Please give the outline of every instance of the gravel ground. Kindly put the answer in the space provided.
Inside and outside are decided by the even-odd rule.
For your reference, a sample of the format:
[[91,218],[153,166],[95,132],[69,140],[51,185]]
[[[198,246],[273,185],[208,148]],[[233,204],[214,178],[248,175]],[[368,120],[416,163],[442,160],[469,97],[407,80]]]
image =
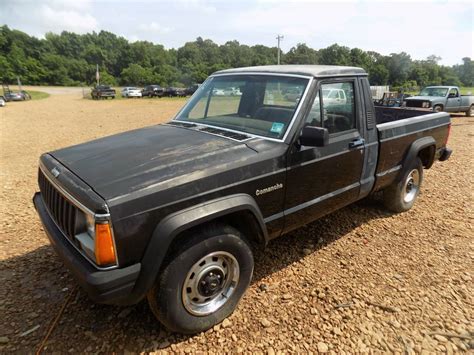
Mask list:
[[171,351],[183,353],[203,351],[211,353],[234,352],[253,352],[273,354],[280,352],[425,352],[468,352],[474,349],[474,305],[472,280],[474,267],[473,154],[474,118],[454,117],[450,145],[454,150],[451,159],[426,171],[422,192],[414,208],[407,213],[392,215],[382,209],[377,198],[359,202],[272,242],[264,253],[258,253],[253,283],[234,314],[227,320],[207,332],[190,337],[169,333],[155,321],[146,303],[127,308],[92,304],[76,285],[49,245],[31,202],[36,186],[37,161],[40,153],[107,135],[168,120],[179,108],[184,100],[147,100],[93,101],[81,99],[80,93],[55,95],[45,100],[15,103],[0,109],[0,283],[0,352],[35,352],[67,298],[71,298],[46,344],[45,352],[134,352]]

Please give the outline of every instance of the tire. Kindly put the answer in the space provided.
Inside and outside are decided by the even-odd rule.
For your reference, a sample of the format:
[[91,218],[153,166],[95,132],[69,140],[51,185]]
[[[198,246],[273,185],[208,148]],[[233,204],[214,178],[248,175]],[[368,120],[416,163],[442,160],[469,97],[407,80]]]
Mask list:
[[470,117],[474,116],[474,104],[470,106],[470,107],[466,112],[466,116],[469,117]]
[[440,105],[436,105],[433,107],[433,111],[436,112],[441,112],[443,111],[443,107]]
[[420,191],[423,178],[423,164],[418,156],[407,168],[408,168],[400,181],[394,183],[386,188],[383,192],[383,199],[385,207],[393,212],[398,213],[407,211],[412,208]]
[[252,278],[254,264],[252,251],[240,232],[231,227],[219,225],[210,227],[195,234],[168,258],[168,262],[160,272],[154,286],[147,295],[150,307],[156,318],[167,328],[171,331],[188,334],[192,334],[204,331],[221,322],[233,312],[249,285]]

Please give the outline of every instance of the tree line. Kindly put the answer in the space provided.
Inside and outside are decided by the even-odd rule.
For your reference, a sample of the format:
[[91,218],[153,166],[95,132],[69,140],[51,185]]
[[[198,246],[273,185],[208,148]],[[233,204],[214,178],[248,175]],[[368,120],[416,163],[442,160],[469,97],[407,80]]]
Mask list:
[[[99,65],[101,82],[111,85],[133,85],[160,84],[164,86],[183,86],[202,82],[212,72],[223,69],[237,67],[276,64],[277,48],[260,45],[248,46],[235,41],[229,41],[222,45],[218,45],[211,40],[198,37],[195,41],[186,43],[178,49],[165,49],[163,45],[142,41],[131,42],[110,32],[104,31],[90,33],[82,35],[65,31],[60,34],[47,33],[43,40],[3,25],[0,29],[0,79],[7,83],[15,83],[18,76],[25,85],[62,85],[69,86],[92,85],[95,81],[96,65]],[[364,68],[369,74],[371,85],[387,85],[408,89],[420,86],[433,85],[445,85],[474,86],[474,62],[468,57],[462,58],[462,64],[451,66],[438,65],[441,58],[433,55],[423,60],[414,60],[405,52],[383,55],[373,51],[365,51],[358,48],[350,48],[336,44],[323,49],[314,50],[301,42],[282,55],[281,60],[282,64],[314,64],[358,66]]]

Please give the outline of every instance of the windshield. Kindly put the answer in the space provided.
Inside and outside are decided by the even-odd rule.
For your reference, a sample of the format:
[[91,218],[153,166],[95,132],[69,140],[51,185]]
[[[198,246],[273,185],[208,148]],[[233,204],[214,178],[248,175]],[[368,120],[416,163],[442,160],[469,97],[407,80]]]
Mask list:
[[445,97],[447,94],[448,89],[446,88],[440,88],[430,87],[426,87],[421,91],[419,96],[428,96],[441,97]]
[[181,121],[204,124],[267,137],[281,139],[287,130],[309,80],[305,78],[265,75],[232,75],[212,77],[205,82],[177,116],[176,120]]

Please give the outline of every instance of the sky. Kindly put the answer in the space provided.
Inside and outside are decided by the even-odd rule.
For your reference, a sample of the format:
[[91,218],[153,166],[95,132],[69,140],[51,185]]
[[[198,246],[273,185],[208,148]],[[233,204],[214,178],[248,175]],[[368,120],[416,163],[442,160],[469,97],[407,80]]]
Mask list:
[[248,45],[262,44],[268,46],[276,46],[278,33],[284,36],[280,46],[284,52],[299,43],[305,43],[316,50],[335,44],[375,51],[385,55],[404,51],[416,59],[424,59],[433,54],[442,58],[440,64],[449,65],[461,63],[464,56],[474,58],[474,1],[468,1],[348,1],[258,0],[254,1],[242,0],[213,1],[209,0],[173,0],[163,1],[139,0],[117,1],[97,0],[0,0],[0,23],[41,38],[48,32],[59,33],[64,30],[79,33],[106,30],[126,38],[131,41],[145,40],[161,44],[168,48],[177,48],[199,37],[208,38],[221,45],[232,39]]

